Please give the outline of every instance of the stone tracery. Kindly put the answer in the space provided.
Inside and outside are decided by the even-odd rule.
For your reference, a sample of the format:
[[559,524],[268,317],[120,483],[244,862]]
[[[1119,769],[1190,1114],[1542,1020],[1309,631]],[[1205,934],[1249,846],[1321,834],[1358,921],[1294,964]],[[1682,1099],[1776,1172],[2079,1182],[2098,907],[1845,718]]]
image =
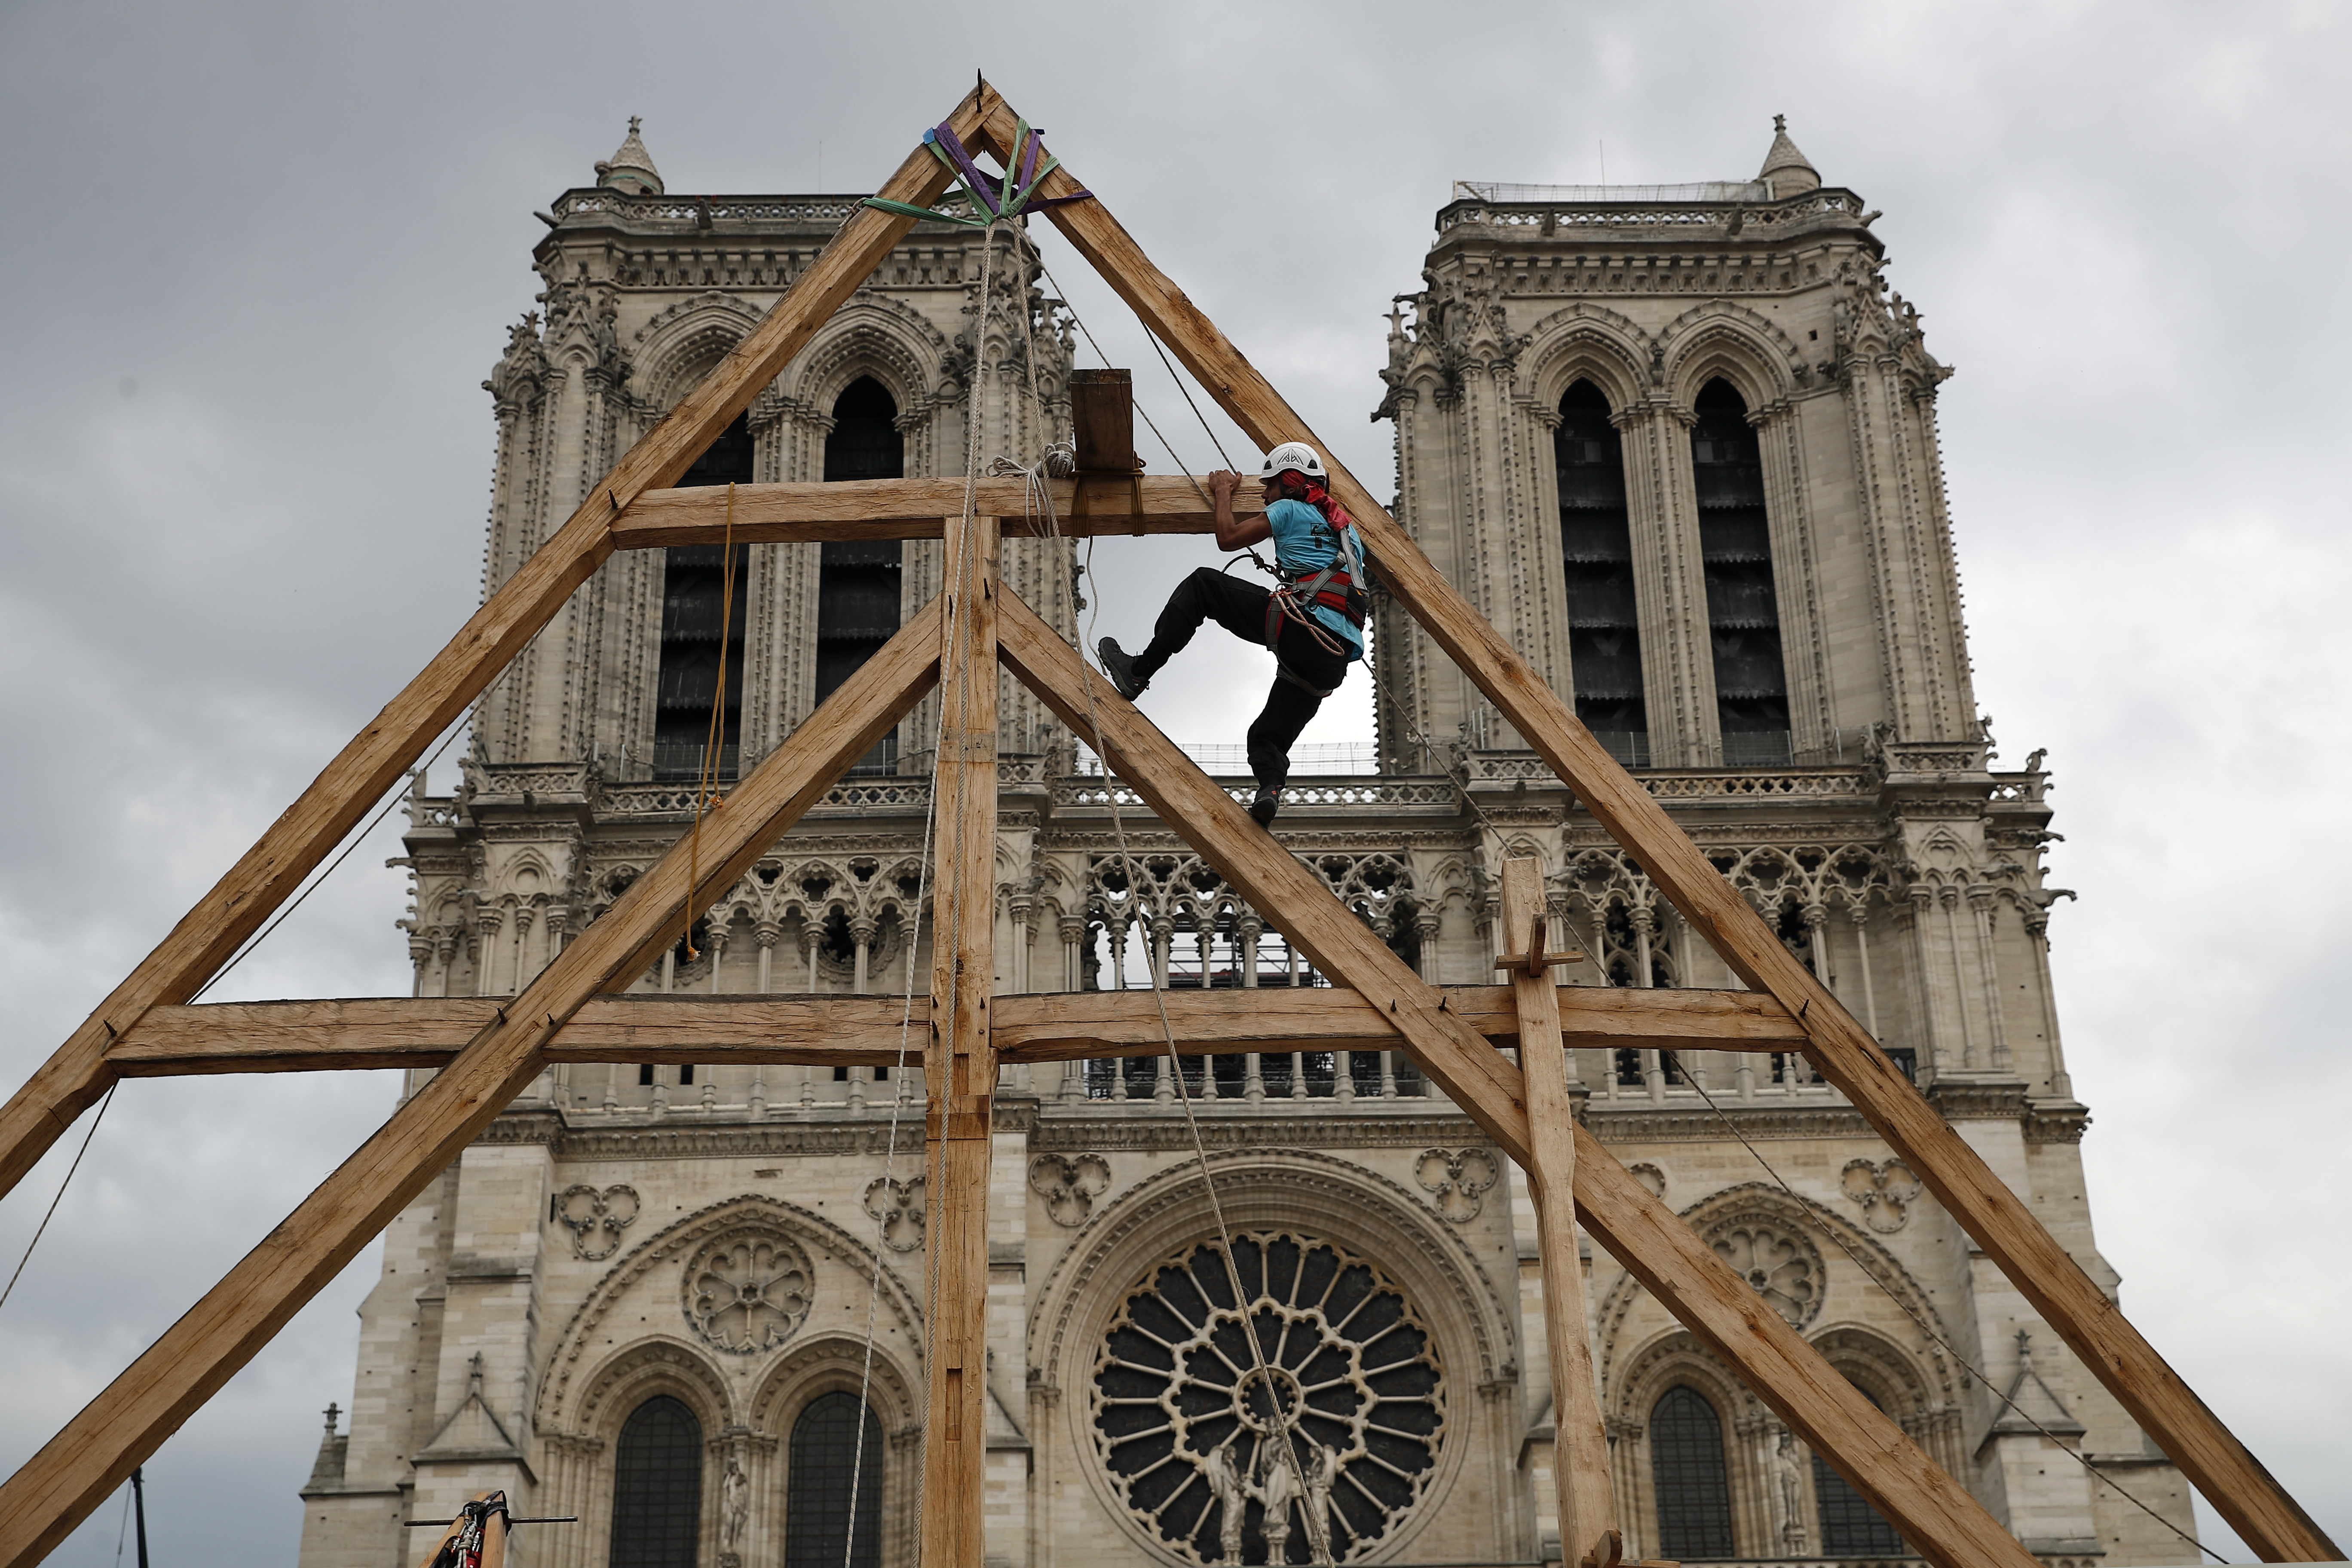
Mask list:
[[[1259,1373],[1217,1244],[1193,1244],[1149,1271],[1113,1321],[1092,1372],[1094,1423],[1098,1450],[1135,1521],[1158,1543],[1200,1563],[1311,1562],[1309,1518],[1321,1520],[1333,1561],[1352,1561],[1375,1549],[1418,1499],[1433,1470],[1447,1426],[1444,1387],[1433,1337],[1402,1291],[1371,1263],[1309,1236],[1263,1231],[1234,1237],[1234,1258],[1267,1366]],[[1295,1462],[1276,1446],[1295,1436]]]

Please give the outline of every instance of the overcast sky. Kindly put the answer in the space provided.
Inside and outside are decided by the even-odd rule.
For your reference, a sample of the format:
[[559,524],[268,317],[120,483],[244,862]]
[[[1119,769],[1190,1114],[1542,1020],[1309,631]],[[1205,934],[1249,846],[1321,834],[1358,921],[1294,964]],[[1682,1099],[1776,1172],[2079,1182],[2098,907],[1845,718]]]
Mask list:
[[[922,6],[52,4],[0,5],[0,137],[13,192],[0,237],[9,354],[0,383],[0,728],[16,762],[0,772],[0,1080],[18,1084],[458,625],[476,602],[494,427],[480,381],[534,290],[532,215],[612,153],[633,113],[673,193],[814,190],[870,190],[982,68],[1377,492],[1390,484],[1389,426],[1371,425],[1389,296],[1412,288],[1449,179],[1672,182],[1750,177],[1780,111],[1825,180],[1863,193],[1937,355],[1959,368],[1939,407],[1981,701],[2011,766],[2044,746],[2058,785],[2053,961],[2074,1081],[2096,1115],[2084,1146],[2099,1238],[2137,1325],[2343,1543],[2352,1544],[2351,1256],[2340,1210],[2348,1035],[2336,999],[2352,897],[2325,861],[2352,778],[2345,444],[2351,16],[2325,5],[1394,5]],[[386,1076],[128,1082],[0,1323],[0,1471],[13,1469],[277,1221],[388,1111]],[[290,1560],[322,1405],[351,1398],[357,1303],[377,1268],[373,1247],[150,1463],[150,1519],[164,1568]],[[213,996],[404,993],[404,884],[387,828]],[[1108,296],[1052,237],[1048,259],[1192,465],[1208,446]],[[1111,630],[1198,544],[1102,546]],[[80,1138],[79,1128],[0,1206],[0,1269],[13,1268]],[[1156,709],[1179,740],[1237,740],[1215,681]],[[110,1500],[55,1561],[99,1565],[115,1553],[121,1507]],[[1361,703],[1333,706],[1308,740],[1369,734]]]

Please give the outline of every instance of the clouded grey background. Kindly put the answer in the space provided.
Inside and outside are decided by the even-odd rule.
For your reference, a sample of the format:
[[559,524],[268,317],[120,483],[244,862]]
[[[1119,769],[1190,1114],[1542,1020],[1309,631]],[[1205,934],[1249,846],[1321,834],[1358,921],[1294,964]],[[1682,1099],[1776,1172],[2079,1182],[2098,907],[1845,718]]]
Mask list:
[[[811,191],[871,188],[982,68],[1376,490],[1391,470],[1387,426],[1370,425],[1389,296],[1411,288],[1450,178],[1584,183],[1629,183],[1748,177],[1780,111],[1824,177],[1882,206],[1894,283],[1924,310],[1931,350],[1960,369],[1940,407],[1979,688],[2011,765],[2048,746],[2061,831],[2053,956],[2075,1085],[2097,1115],[2084,1147],[2101,1240],[2140,1327],[2336,1536],[2352,1543],[2352,1342],[2339,1327],[2352,1276],[2338,1212],[2347,1031],[2326,981],[2352,906],[2326,850],[2347,802],[2345,436],[2347,16],[2324,5],[1242,5],[928,7],[58,5],[0,7],[0,141],[10,179],[0,269],[10,310],[0,395],[0,724],[13,764],[0,771],[0,1080],[19,1083],[476,604],[493,430],[481,379],[531,293],[532,214],[613,151],[633,112],[673,192]],[[128,1082],[0,1324],[0,1468],[14,1468],[248,1247],[387,1112],[392,1081],[357,1076]],[[350,1397],[357,1305],[377,1267],[373,1247],[149,1464],[157,1561],[172,1567],[290,1559],[321,1405]],[[404,889],[389,829],[372,840],[215,998],[404,993]],[[1208,447],[1105,291],[1050,237],[1049,262],[1195,467]],[[1226,678],[1207,647],[1154,711],[1180,740],[1236,740]],[[1110,630],[1202,545],[1102,546]],[[11,1268],[63,1174],[79,1129],[0,1206],[0,1268]],[[55,1561],[95,1565],[114,1554],[121,1510],[110,1500]],[[1310,741],[1369,734],[1361,700],[1325,715]]]

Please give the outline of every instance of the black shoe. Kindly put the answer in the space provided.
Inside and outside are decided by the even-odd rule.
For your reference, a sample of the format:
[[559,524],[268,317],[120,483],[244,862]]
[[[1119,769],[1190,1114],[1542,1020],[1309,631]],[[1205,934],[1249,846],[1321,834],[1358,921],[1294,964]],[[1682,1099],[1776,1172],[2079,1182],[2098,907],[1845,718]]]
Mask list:
[[1269,828],[1280,808],[1280,790],[1275,787],[1261,785],[1249,807],[1249,815],[1261,826]]
[[1148,689],[1149,680],[1137,679],[1133,671],[1134,658],[1121,649],[1115,639],[1108,637],[1099,640],[1097,653],[1102,667],[1118,695],[1131,701]]

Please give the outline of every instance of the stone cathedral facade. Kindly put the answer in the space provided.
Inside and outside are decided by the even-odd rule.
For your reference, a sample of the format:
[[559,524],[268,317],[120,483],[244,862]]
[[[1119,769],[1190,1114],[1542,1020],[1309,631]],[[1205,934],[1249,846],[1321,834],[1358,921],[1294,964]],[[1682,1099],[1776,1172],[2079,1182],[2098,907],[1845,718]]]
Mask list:
[[[1404,524],[2102,1281],[2077,1148],[2089,1119],[2065,1073],[2047,957],[2043,754],[2000,766],[1972,689],[1934,413],[1943,380],[1855,193],[1825,184],[1782,132],[1755,181],[1662,188],[1456,185],[1378,371]],[[1003,1568],[1310,1561],[1315,1513],[1335,1560],[1534,1565],[1557,1556],[1548,1368],[1532,1210],[1518,1174],[1400,1054],[1308,1054],[1008,1068],[996,1102],[991,1213],[987,1552]],[[897,1568],[912,1561],[922,1433],[925,1210],[917,1083],[882,1068],[554,1068],[392,1224],[362,1319],[347,1431],[331,1419],[303,1498],[303,1568],[394,1568],[463,1497],[499,1485],[526,1514],[580,1516],[517,1535],[530,1568]],[[1571,1064],[1590,1130],[2052,1568],[2175,1562],[2183,1547],[2115,1487],[2189,1527],[2185,1482],[1841,1097],[1795,1058],[1580,1049]],[[716,738],[722,777],[751,768],[936,588],[937,544],[646,551],[609,560],[483,700],[457,787],[411,801],[409,948],[423,996],[514,994],[687,828],[695,772]],[[1574,984],[1738,985],[1539,761],[1394,606],[1376,604],[1378,768],[1292,781],[1277,836],[1431,982],[1490,984],[1500,860],[1538,857],[1555,910],[1589,951]],[[543,289],[487,381],[499,434],[484,577],[501,581],[810,262],[855,198],[669,196],[634,126],[619,153],[553,205],[533,258]],[[981,320],[977,231],[938,223],[917,228],[688,476],[688,484],[961,474],[967,443],[1025,459],[1066,423],[1071,342],[1024,246],[1000,238],[992,310]],[[995,904],[999,991],[1319,984],[1311,967],[1142,807],[1120,806],[1137,864],[1121,865],[1110,795],[1050,715],[1008,679]],[[1602,1251],[1589,1259],[1592,1336],[1629,1555],[1762,1563],[1891,1563],[1916,1554]],[[650,992],[893,994],[925,984],[926,703],[635,984]],[[1229,1356],[1235,1310],[1178,1090],[1192,1098],[1244,1279],[1312,1462],[1299,1498]],[[1008,543],[1007,580],[1067,632],[1085,591],[1066,546]]]

